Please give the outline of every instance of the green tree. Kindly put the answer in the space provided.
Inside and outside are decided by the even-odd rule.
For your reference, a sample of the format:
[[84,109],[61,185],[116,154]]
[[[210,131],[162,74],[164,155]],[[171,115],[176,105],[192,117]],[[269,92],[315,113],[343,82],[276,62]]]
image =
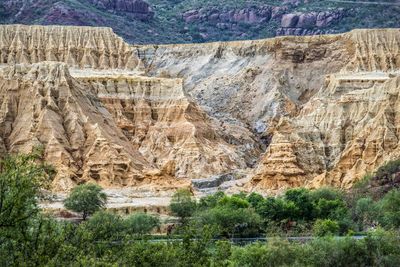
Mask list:
[[390,191],[389,191],[379,203],[380,211],[381,214],[380,219],[381,223],[385,226],[389,228],[399,228],[400,226],[400,190],[395,189]]
[[40,188],[45,186],[49,176],[45,165],[38,163],[38,155],[33,153],[28,155],[8,156],[0,161],[0,229],[9,228],[13,228],[35,217],[38,213],[37,197],[38,197]]
[[225,193],[221,191],[219,191],[214,194],[206,196],[201,198],[199,202],[198,207],[201,209],[213,208],[214,207],[218,204],[219,200],[223,198],[225,195]]
[[133,234],[148,234],[155,228],[160,226],[160,221],[159,217],[142,213],[131,214],[128,218],[124,219],[124,223],[128,233]]
[[265,244],[257,242],[244,247],[237,246],[233,248],[232,252],[231,261],[233,263],[231,266],[239,267],[240,266],[252,267],[265,266],[269,267],[278,266],[303,266],[305,265],[296,264],[301,256],[301,253],[299,253],[299,245],[282,240],[274,239]]
[[84,185],[79,185],[74,188],[68,197],[64,202],[64,206],[68,209],[77,212],[82,213],[83,220],[86,220],[87,217],[93,214],[97,211],[105,207],[107,199],[107,197],[100,186],[93,184],[82,184]]
[[98,211],[92,216],[84,223],[79,225],[82,231],[86,231],[89,236],[90,241],[119,240],[122,236],[125,229],[124,222],[120,216],[107,211]]
[[229,258],[231,257],[232,251],[232,246],[231,242],[223,240],[220,240],[215,243],[215,248],[214,252],[212,256],[212,262],[211,266],[222,266],[220,267],[226,266],[230,266],[230,263]]
[[279,222],[285,220],[293,220],[299,217],[299,208],[295,204],[295,203],[291,201],[287,201],[281,198],[277,198],[269,197],[259,204],[256,209],[261,216],[268,221],[272,221]]
[[115,266],[137,266],[150,267],[155,266],[160,267],[183,266],[182,262],[178,255],[179,250],[177,246],[168,244],[163,242],[159,242],[154,243],[146,241],[140,240],[141,241],[129,243],[124,245],[122,253],[120,257],[118,257],[118,264],[115,264]]
[[253,209],[247,208],[237,208],[230,206],[217,206],[211,209],[205,210],[198,213],[195,219],[199,224],[204,226],[207,225],[217,228],[220,236],[229,237],[239,236],[242,237],[256,236],[260,233],[261,219],[259,215],[255,213]]
[[310,196],[312,200],[316,202],[321,199],[330,200],[344,200],[344,193],[339,190],[335,188],[327,187],[323,187],[318,189],[310,191]]
[[252,193],[248,195],[246,199],[247,199],[247,200],[253,208],[257,208],[259,204],[263,202],[264,200],[263,196],[257,193],[253,192]]
[[356,217],[355,219],[357,223],[360,230],[365,230],[366,227],[373,225],[373,223],[377,220],[379,212],[378,213],[378,208],[376,204],[370,197],[365,197],[367,198],[360,198],[357,202],[355,208],[355,212],[354,212]]
[[193,197],[190,191],[185,189],[179,189],[173,196],[171,200],[170,206],[169,206],[172,213],[174,215],[180,218],[181,225],[182,224],[186,224],[188,218],[190,218],[196,210],[197,204],[196,200]]
[[335,235],[339,234],[340,228],[338,222],[329,219],[321,220],[323,219],[318,219],[314,224],[313,228],[313,232],[315,236],[320,236]]
[[217,205],[220,206],[224,206],[229,207],[234,209],[238,209],[247,208],[251,206],[247,200],[240,197],[233,195],[235,196],[228,197],[230,196],[225,196],[218,201]]
[[297,208],[297,210],[298,214],[296,214],[291,218],[294,220],[311,220],[313,217],[313,207],[311,195],[309,190],[304,188],[293,188],[295,189],[290,189],[285,192],[284,199],[287,201],[292,201]]
[[315,218],[324,219],[330,218],[331,219],[337,219],[341,218],[346,215],[347,209],[345,203],[341,199],[329,200],[321,198],[314,205],[314,216]]

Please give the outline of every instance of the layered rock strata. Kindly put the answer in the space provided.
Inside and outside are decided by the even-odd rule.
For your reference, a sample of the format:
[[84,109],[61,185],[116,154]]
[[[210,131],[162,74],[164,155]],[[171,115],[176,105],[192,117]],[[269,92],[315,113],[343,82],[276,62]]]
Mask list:
[[175,79],[109,76],[111,77],[85,78],[78,79],[88,88],[97,95],[104,105],[113,116],[117,124],[131,143],[146,159],[155,164],[161,169],[169,169],[178,178],[202,178],[222,172],[246,167],[245,155],[238,150],[236,146],[225,141],[221,136],[219,127],[202,111],[200,107],[186,97],[183,91],[181,79]]
[[[47,160],[56,166],[58,173],[54,183],[56,189],[69,188],[79,182],[94,181],[108,187],[132,186],[169,187],[187,186],[190,179],[211,177],[253,167],[253,171],[245,170],[251,179],[245,189],[276,193],[286,188],[301,186],[316,187],[327,185],[347,188],[368,171],[372,171],[385,161],[399,157],[398,140],[399,129],[398,106],[400,55],[400,31],[396,29],[359,30],[344,34],[307,37],[283,37],[255,41],[181,45],[145,46],[130,47],[108,29],[21,26],[0,26],[0,62],[9,65],[0,72],[0,151],[5,152],[29,151],[35,145],[44,145]],[[143,69],[149,77],[137,76],[137,69]],[[49,59],[57,62],[41,62]]]
[[[396,30],[383,30],[371,31],[364,30],[353,32],[345,36],[354,44],[351,48],[353,55],[339,73],[328,75],[320,91],[304,105],[298,115],[292,118],[282,118],[271,133],[273,137],[270,146],[255,172],[252,183],[258,188],[271,191],[298,186],[318,187],[326,185],[344,188],[349,188],[360,178],[368,172],[372,172],[386,161],[398,158],[400,154],[399,145],[399,105],[400,81],[399,64],[400,32]],[[278,153],[275,147],[280,147]]]
[[81,68],[108,69],[126,69],[130,70],[140,68],[140,62],[133,52],[133,48],[126,43],[109,28],[77,27],[49,26],[4,25],[0,27],[0,64],[4,64],[25,63],[30,64],[45,61],[55,61],[67,63],[70,66]]
[[340,71],[353,51],[347,49],[351,44],[350,40],[340,35],[329,35],[314,37],[284,37],[255,41],[163,46],[144,46],[138,48],[138,54],[143,61],[149,75],[164,77],[183,77],[185,91],[203,107],[211,116],[218,117],[227,125],[241,126],[255,132],[262,133],[277,119],[283,115],[288,116],[296,115],[301,104],[306,102],[323,86],[326,75]]
[[[395,117],[396,103],[392,103],[398,90],[395,80],[399,72],[400,31],[396,29],[381,30],[357,30],[346,34],[308,37],[282,37],[268,40],[176,46],[161,46],[156,49],[150,46],[140,48],[139,55],[146,62],[149,74],[172,77],[184,77],[186,91],[202,105],[209,114],[216,116],[226,124],[235,127],[243,126],[252,131],[260,134],[262,139],[268,146],[253,174],[250,188],[275,192],[289,187],[304,186],[314,187],[329,185],[347,188],[368,171],[372,171],[385,161],[397,157],[397,123],[396,118],[385,123],[385,118]],[[379,137],[360,137],[371,130],[366,121],[381,130]],[[383,145],[384,132],[396,133],[388,135],[394,138],[389,142],[396,145]],[[377,149],[363,153],[366,147],[379,142]],[[378,116],[384,109],[393,115]],[[358,146],[359,153],[349,151]],[[189,59],[194,59],[197,64],[193,65]]]
[[43,62],[31,65],[19,64],[1,69],[0,76],[0,146],[2,151],[15,152],[29,152],[34,146],[43,146],[45,150],[45,159],[56,167],[57,175],[53,183],[54,188],[62,190],[72,187],[74,184],[92,180],[105,186],[119,185],[134,185],[145,178],[146,169],[154,167],[140,153],[131,146],[128,140],[114,122],[110,113],[102,106],[97,97],[71,77],[66,64],[51,62]]

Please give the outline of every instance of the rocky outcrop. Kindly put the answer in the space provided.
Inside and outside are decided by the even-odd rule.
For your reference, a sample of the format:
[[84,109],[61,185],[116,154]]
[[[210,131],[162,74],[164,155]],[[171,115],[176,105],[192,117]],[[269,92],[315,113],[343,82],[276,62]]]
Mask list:
[[71,66],[79,68],[112,69],[126,69],[130,70],[140,68],[140,62],[133,52],[133,49],[119,37],[115,35],[110,28],[74,27],[54,26],[45,27],[41,26],[5,25],[0,27],[0,63],[10,64],[17,63],[35,63],[43,61],[53,61],[64,62]]
[[147,46],[139,47],[139,54],[149,74],[158,76],[183,77],[185,91],[203,107],[209,115],[222,120],[226,129],[248,129],[241,132],[241,142],[256,146],[251,140],[249,130],[261,133],[270,127],[283,115],[296,115],[301,104],[307,102],[323,85],[327,74],[337,72],[345,66],[349,51],[346,48],[350,41],[340,36],[321,36],[317,37],[285,37],[255,41],[235,42],[226,42],[202,44],[159,46]]
[[[309,35],[331,33],[338,33],[359,28],[400,28],[400,15],[398,4],[387,1],[381,4],[371,3],[359,3],[355,1],[330,1],[326,2],[302,0],[266,1],[234,1],[230,0],[212,1],[174,0],[79,0],[1,0],[0,5],[0,24],[22,24],[63,25],[109,27],[130,43],[139,44],[150,44],[185,43],[237,40],[261,39],[273,37],[277,35]],[[284,26],[280,25],[284,15]],[[340,11],[344,9],[344,14]]]
[[43,146],[45,150],[45,159],[57,169],[57,175],[53,183],[54,188],[60,190],[71,188],[74,184],[86,181],[93,181],[106,186],[136,185],[145,178],[146,169],[151,170],[153,166],[136,150],[132,146],[114,122],[111,114],[106,111],[94,95],[83,87],[74,79],[70,76],[67,66],[61,63],[44,62],[31,65],[19,64],[1,69],[0,78],[0,142],[3,149],[9,152],[29,152],[34,146]]
[[[250,187],[271,192],[276,192],[290,187],[301,186],[316,187],[330,185],[347,188],[368,171],[375,169],[386,160],[398,157],[397,141],[397,124],[395,115],[396,97],[398,90],[395,80],[399,69],[399,29],[387,30],[358,30],[347,34],[307,37],[282,37],[269,40],[177,46],[141,47],[140,53],[150,74],[184,77],[184,87],[190,95],[200,103],[209,114],[224,122],[227,131],[244,127],[253,132],[259,133],[259,143],[264,142],[268,147],[255,169]],[[378,129],[371,136],[371,129]],[[377,148],[371,149],[372,144],[376,144]]]
[[[320,187],[326,185],[344,188],[349,188],[366,173],[373,171],[386,161],[400,157],[399,143],[398,98],[400,91],[400,81],[398,60],[400,43],[400,30],[377,30],[373,31],[359,30],[342,36],[351,40],[352,44],[348,49],[353,52],[347,63],[339,73],[328,75],[324,84],[319,92],[304,105],[298,115],[292,118],[282,118],[275,128],[271,131],[272,142],[256,171],[252,182],[255,187],[274,191],[296,186]],[[280,151],[285,151],[285,157],[280,157],[281,162],[276,161],[277,156],[273,148],[284,146]],[[286,171],[298,170],[289,175]]]
[[[103,17],[99,16],[96,12],[96,10],[82,10],[75,7],[71,7],[67,2],[63,1],[58,1],[53,4],[46,9],[46,13],[43,15],[42,24],[45,25],[62,25],[79,26],[102,25],[107,25]],[[15,19],[19,21],[21,16],[21,23],[25,21],[28,16],[31,9],[27,8],[21,10],[21,13],[18,13],[18,18]],[[26,18],[24,21],[22,18]]]
[[281,27],[277,29],[276,34],[279,35],[308,35],[323,34],[334,33],[334,31],[330,29],[326,29],[326,27],[332,24],[336,24],[347,15],[348,11],[347,11],[342,8],[334,10],[318,12],[302,13],[294,13],[284,14],[281,19]]
[[[285,163],[272,164],[276,167],[271,167],[271,162],[277,157],[267,152],[256,172],[253,182],[260,183],[256,186],[273,190],[280,190],[294,185],[299,186],[319,187],[325,185],[348,188],[358,179],[367,173],[373,171],[386,161],[400,156],[398,135],[399,129],[397,118],[398,109],[399,77],[380,76],[351,74],[347,76],[330,76],[326,87],[305,106],[298,116],[288,121],[282,120],[275,129],[270,147],[283,146],[290,147],[290,164],[296,163],[301,171],[295,172],[291,175],[284,175],[284,184],[277,183],[276,175],[281,174],[276,168],[286,171],[292,169]],[[275,136],[283,136],[284,141],[275,138]]]
[[259,166],[259,170],[252,179],[253,183],[257,183],[257,187],[270,190],[282,190],[290,188],[302,186],[305,183],[303,178],[305,171],[300,166],[294,150],[294,144],[287,140],[283,134],[278,133],[274,135],[268,148]]
[[357,30],[345,35],[348,38],[352,41],[353,47],[351,48],[352,56],[348,62],[343,72],[378,72],[380,71],[388,73],[395,73],[399,71],[400,67],[400,34],[398,29],[384,29],[380,30]]
[[246,167],[246,157],[234,144],[230,144],[221,137],[219,126],[208,117],[200,107],[186,97],[183,91],[181,79],[148,78],[140,77],[97,77],[80,78],[81,82],[98,96],[108,110],[114,117],[117,124],[131,143],[146,159],[155,164],[160,169],[170,169],[176,178],[200,178],[232,170]]
[[[399,144],[398,95],[400,91],[399,68],[400,31],[396,29],[378,30],[359,30],[339,35],[307,36],[287,36],[266,40],[183,45],[128,46],[108,29],[47,27],[3,26],[0,30],[0,60],[9,65],[0,71],[0,152],[29,151],[34,145],[44,145],[46,159],[57,167],[58,174],[53,184],[56,189],[65,189],[82,182],[95,181],[107,187],[144,186],[159,188],[187,186],[190,179],[212,177],[203,184],[214,183],[214,178],[231,172],[250,173],[251,181],[243,189],[275,193],[290,187],[304,186],[315,187],[326,185],[348,188],[365,173],[373,170],[386,161],[400,156]],[[233,181],[224,182],[224,187],[244,183],[242,178],[240,182]],[[137,68],[142,69],[148,77],[138,75]],[[43,62],[49,59],[66,63]]]
[[100,8],[115,11],[119,11],[124,12],[133,17],[141,20],[146,21],[150,20],[154,17],[154,13],[149,3],[145,1],[141,0],[87,0],[91,3]]
[[187,23],[202,22],[206,22],[215,24],[219,27],[227,27],[233,23],[260,24],[268,22],[271,19],[279,18],[288,7],[277,7],[266,5],[262,6],[253,6],[241,9],[232,9],[215,7],[203,8],[196,10],[189,10],[182,14],[183,20]]

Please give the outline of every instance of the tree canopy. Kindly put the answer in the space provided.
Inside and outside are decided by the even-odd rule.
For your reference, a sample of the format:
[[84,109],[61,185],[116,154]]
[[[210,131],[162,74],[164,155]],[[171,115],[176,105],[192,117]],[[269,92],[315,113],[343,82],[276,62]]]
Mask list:
[[66,208],[79,213],[82,213],[83,220],[86,220],[87,217],[93,214],[97,211],[104,208],[106,204],[107,198],[106,194],[102,190],[100,186],[93,184],[82,184],[84,185],[79,185],[74,188],[68,197],[64,200],[64,205]]

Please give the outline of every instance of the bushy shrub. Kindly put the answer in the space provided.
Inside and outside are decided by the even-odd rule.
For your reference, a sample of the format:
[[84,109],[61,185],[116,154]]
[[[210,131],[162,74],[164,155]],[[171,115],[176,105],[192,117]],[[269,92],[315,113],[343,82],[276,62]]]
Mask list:
[[222,191],[218,191],[217,193],[203,197],[200,199],[198,207],[201,209],[213,208],[214,207],[218,204],[219,200],[223,198],[225,195]]
[[249,202],[252,207],[256,209],[260,203],[261,204],[264,200],[264,197],[257,193],[253,192],[246,197],[246,198],[248,202]]
[[197,202],[196,201],[193,197],[190,191],[185,189],[181,189],[176,192],[173,196],[171,200],[170,206],[169,206],[172,213],[174,215],[180,218],[180,223],[185,224],[186,223],[188,218],[192,216],[195,211],[197,206]]
[[156,266],[163,267],[180,266],[180,259],[178,254],[179,252],[179,247],[165,243],[153,243],[142,241],[139,241],[127,244],[123,248],[122,257],[118,257],[118,266],[145,266],[149,267]]
[[105,211],[99,211],[94,214],[90,219],[78,226],[89,235],[91,241],[113,241],[122,239],[125,228],[122,218],[118,215]]
[[31,153],[33,154],[14,156],[7,156],[0,161],[0,230],[11,230],[20,225],[22,225],[37,215],[39,211],[37,203],[40,188],[45,187],[47,175],[45,165],[37,163],[38,155]]
[[400,226],[400,190],[395,189],[388,192],[384,197],[379,203],[379,207],[381,215],[380,218],[380,222],[385,226],[389,228],[399,228]]
[[310,191],[304,188],[296,188],[294,189],[290,189],[286,191],[284,196],[285,200],[294,203],[295,206],[297,210],[297,214],[293,214],[293,220],[308,220],[312,219],[313,213],[313,206]]
[[303,266],[327,266],[335,267],[340,266],[344,267],[351,266],[370,266],[369,251],[367,250],[363,240],[357,240],[349,237],[345,237],[340,239],[334,238],[318,238],[310,242],[304,246],[302,256],[303,262]]
[[322,220],[323,219],[318,219],[315,223],[313,227],[313,232],[315,236],[324,236],[331,235],[331,236],[339,234],[340,227],[339,226],[338,222],[328,219],[326,219]]
[[362,230],[366,230],[367,227],[371,226],[377,221],[379,217],[379,213],[377,204],[374,202],[372,198],[368,197],[364,198],[361,198],[357,200],[355,207],[355,219],[359,229]]
[[248,201],[242,198],[236,196],[228,197],[230,196],[225,196],[218,200],[217,206],[223,206],[228,207],[234,209],[242,209],[250,207],[250,205]]
[[137,213],[129,216],[129,217],[124,220],[124,224],[128,233],[133,234],[148,234],[155,228],[160,226],[160,220],[158,216],[150,215],[143,213]]
[[327,187],[321,187],[323,188],[316,189],[311,191],[310,194],[312,201],[317,202],[321,199],[330,200],[344,200],[344,193],[339,190],[335,188]]
[[247,208],[235,208],[228,206],[218,206],[211,209],[202,211],[197,214],[195,218],[196,222],[203,226],[208,225],[216,227],[218,230],[219,236],[230,237],[238,236],[240,237],[257,236],[260,232],[261,223],[261,219],[259,215],[254,212],[254,210]]
[[259,243],[251,244],[245,247],[234,247],[232,251],[232,255],[231,260],[233,266],[246,266],[250,267],[267,266],[294,266],[299,262],[301,254],[300,246],[294,243],[292,244],[287,241],[282,240],[278,239],[274,239],[265,244]]

